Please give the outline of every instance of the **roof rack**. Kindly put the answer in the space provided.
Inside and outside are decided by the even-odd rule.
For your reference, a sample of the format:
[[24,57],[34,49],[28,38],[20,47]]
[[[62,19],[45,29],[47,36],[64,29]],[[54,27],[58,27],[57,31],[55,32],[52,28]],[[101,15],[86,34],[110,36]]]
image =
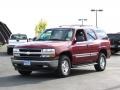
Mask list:
[[63,28],[79,28],[77,29],[84,28],[88,28],[97,29],[95,30],[101,29],[101,28],[91,25],[84,25],[75,24],[71,25],[62,25],[58,27]]
[[61,25],[58,27],[93,27],[93,25],[82,25],[78,24],[74,24],[72,25]]

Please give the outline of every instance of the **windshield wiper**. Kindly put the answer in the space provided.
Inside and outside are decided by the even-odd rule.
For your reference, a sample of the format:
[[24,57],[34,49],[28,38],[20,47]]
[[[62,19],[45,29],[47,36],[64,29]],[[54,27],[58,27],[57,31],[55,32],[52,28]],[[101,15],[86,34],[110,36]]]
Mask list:
[[33,41],[46,41],[43,39],[36,39]]
[[37,40],[33,40],[36,41],[66,41],[62,39],[35,39]]
[[60,41],[64,41],[61,39],[50,39],[48,40]]

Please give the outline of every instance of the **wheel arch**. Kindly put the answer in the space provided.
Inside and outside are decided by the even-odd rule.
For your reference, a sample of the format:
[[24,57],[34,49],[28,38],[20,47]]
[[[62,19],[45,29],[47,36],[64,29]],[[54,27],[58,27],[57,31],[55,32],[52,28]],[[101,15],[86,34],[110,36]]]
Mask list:
[[107,58],[107,50],[105,49],[101,49],[99,53],[103,53]]
[[71,66],[72,64],[72,59],[73,61],[72,54],[70,51],[65,51],[59,54],[61,55],[59,56],[64,55],[65,55],[69,57],[70,58]]

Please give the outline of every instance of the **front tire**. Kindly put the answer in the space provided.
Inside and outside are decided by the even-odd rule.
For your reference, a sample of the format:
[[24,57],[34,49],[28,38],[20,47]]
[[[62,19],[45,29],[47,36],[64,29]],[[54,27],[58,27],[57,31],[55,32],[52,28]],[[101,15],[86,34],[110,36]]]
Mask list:
[[11,52],[10,48],[7,48],[7,54],[10,55],[11,53]]
[[19,73],[23,76],[28,76],[33,72],[31,71],[26,71],[18,70]]
[[61,56],[60,57],[58,67],[56,73],[57,71],[57,74],[61,77],[65,77],[69,76],[69,75],[71,71],[71,67],[70,58],[68,56],[64,55],[63,55]]
[[100,53],[98,59],[97,63],[98,64],[94,65],[96,71],[104,71],[106,67],[106,57],[104,53]]

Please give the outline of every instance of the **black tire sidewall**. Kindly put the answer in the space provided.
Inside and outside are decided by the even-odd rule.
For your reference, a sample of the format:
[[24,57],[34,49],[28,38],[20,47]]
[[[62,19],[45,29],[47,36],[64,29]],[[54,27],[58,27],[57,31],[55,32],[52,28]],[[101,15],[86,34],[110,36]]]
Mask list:
[[[98,71],[104,71],[106,67],[106,57],[104,53],[99,53],[98,60],[97,59],[97,64],[94,65],[94,66],[97,72]],[[101,67],[100,62],[102,56],[104,58],[104,62],[105,62],[104,68]]]
[[[106,57],[104,53],[100,53],[98,59],[98,64],[100,71],[103,71],[106,67]],[[104,68],[101,68],[100,61],[102,57],[104,58],[104,62],[105,62]]]
[[[65,55],[61,55],[59,59],[58,69],[57,70],[59,75],[63,77],[69,76],[69,75],[71,71],[71,67],[70,58],[69,57]],[[66,61],[65,60],[67,61],[69,65],[69,69],[67,75],[64,74],[62,70],[62,62]]]

